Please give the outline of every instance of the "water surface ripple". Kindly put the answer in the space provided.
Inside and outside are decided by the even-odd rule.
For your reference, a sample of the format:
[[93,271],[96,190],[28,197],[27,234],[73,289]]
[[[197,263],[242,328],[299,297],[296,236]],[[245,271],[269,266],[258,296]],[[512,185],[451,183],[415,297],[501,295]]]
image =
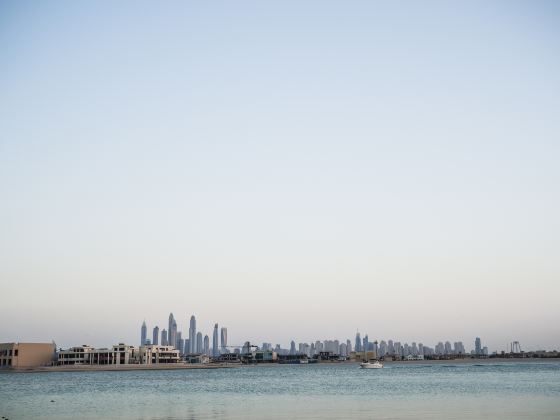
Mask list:
[[360,370],[356,364],[327,364],[296,366],[276,365],[207,370],[91,372],[11,373],[0,374],[0,416],[10,419],[92,419],[96,418],[115,419],[271,419],[451,419],[560,419],[560,362],[501,363],[392,364],[381,370]]

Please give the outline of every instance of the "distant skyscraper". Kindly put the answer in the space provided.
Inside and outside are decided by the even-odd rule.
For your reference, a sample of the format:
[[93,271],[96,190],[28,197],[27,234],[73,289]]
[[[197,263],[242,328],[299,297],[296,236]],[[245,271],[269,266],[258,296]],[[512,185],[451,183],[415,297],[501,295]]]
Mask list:
[[156,325],[153,329],[153,335],[152,344],[154,345],[158,345],[159,343],[159,327],[157,326]]
[[323,352],[323,343],[318,340],[315,343],[314,355],[315,354],[319,354],[322,350]]
[[352,347],[351,342],[348,338],[346,342],[346,347],[347,355],[349,355],[352,351]]
[[203,353],[209,356],[210,355],[209,344],[209,336],[207,335],[204,336]]
[[192,315],[190,319],[189,334],[189,347],[188,352],[192,354],[196,353],[196,319],[194,315]]
[[173,312],[172,314],[171,312],[168,318],[168,322],[167,337],[167,345],[174,345],[172,344],[171,343],[171,335],[172,325],[174,318]]
[[173,313],[170,313],[169,318],[168,340],[168,345],[175,347],[176,347],[176,342],[177,324],[173,315]]
[[213,335],[213,339],[212,346],[213,346],[212,351],[212,356],[216,358],[219,357],[220,351],[219,353],[218,332],[218,324],[216,323],[214,327]]
[[175,320],[173,320],[172,329],[170,333],[168,333],[168,338],[174,347],[177,347],[177,324]]
[[385,341],[383,339],[379,344],[379,350],[378,357],[384,357],[387,352],[387,345]]
[[295,355],[296,353],[296,346],[294,341],[292,340],[290,344],[290,355]]
[[198,332],[196,336],[196,346],[195,353],[200,354],[203,352],[203,337],[201,332]]
[[356,333],[355,344],[355,351],[358,352],[362,351],[362,344],[360,334],[359,332]]
[[221,343],[220,341],[221,347],[221,353],[227,353],[227,328],[223,327],[221,329]]
[[387,352],[389,355],[393,355],[395,354],[395,350],[393,342],[393,340],[388,340],[388,343]]
[[140,345],[142,346],[146,345],[147,335],[147,327],[145,321],[144,321],[141,327],[141,336]]
[[409,343],[405,343],[403,347],[403,356],[405,357],[409,355],[410,355],[410,348],[408,344]]
[[363,339],[363,342],[362,351],[368,351],[369,349],[369,339],[368,334],[366,334]]
[[168,339],[167,330],[165,329],[164,328],[161,332],[161,345],[164,346],[168,346]]
[[481,355],[483,354],[482,349],[481,339],[478,337],[476,337],[475,342],[475,354],[477,355]]
[[183,354],[184,352],[184,347],[183,349],[184,341],[183,339],[182,341],[182,334],[181,332],[177,332],[176,335],[176,349],[179,350],[180,354]]
[[403,350],[400,342],[395,342],[394,345],[394,354],[399,357],[402,357],[403,355]]

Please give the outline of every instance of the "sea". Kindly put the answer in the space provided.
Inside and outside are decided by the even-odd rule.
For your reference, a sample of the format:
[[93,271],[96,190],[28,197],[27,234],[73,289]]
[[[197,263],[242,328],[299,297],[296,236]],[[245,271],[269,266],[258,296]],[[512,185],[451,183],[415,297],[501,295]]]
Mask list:
[[531,361],[527,362],[441,363],[389,363],[382,369],[361,369],[355,363],[250,366],[222,369],[21,373],[0,373],[0,418],[5,419],[193,419],[484,419],[560,419],[560,361]]

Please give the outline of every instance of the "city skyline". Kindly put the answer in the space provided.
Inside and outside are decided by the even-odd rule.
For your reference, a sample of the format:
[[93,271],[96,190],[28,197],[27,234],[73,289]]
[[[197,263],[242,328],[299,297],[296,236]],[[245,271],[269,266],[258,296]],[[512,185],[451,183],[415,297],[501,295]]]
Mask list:
[[[353,345],[350,337],[345,340],[331,339],[298,342],[296,351],[296,341],[290,339],[288,347],[282,347],[282,343],[277,341],[271,342],[252,342],[262,349],[276,349],[288,354],[302,353],[302,347],[306,348],[303,353],[312,354],[318,343],[323,343],[327,346],[335,345],[331,348],[327,347],[325,351],[330,351],[337,354],[345,355],[352,351],[379,351],[381,355],[388,354],[395,354],[397,346],[403,356],[420,354],[427,355],[471,355],[482,356],[503,351],[507,352],[514,347],[514,342],[520,349],[520,343],[516,340],[512,340],[502,347],[498,348],[490,348],[486,345],[483,345],[480,337],[474,338],[472,348],[464,345],[462,340],[455,341],[446,339],[431,343],[415,340],[382,339],[378,337],[371,339],[367,331],[362,338],[360,331],[356,331]],[[209,345],[209,335],[207,334],[203,337],[202,331],[196,332],[197,318],[193,313],[189,320],[189,337],[196,339],[191,346],[191,339],[179,340],[174,347],[180,350],[181,354],[205,354],[216,357],[220,354],[230,352],[234,349],[241,349],[248,342],[243,339],[238,340],[239,344],[228,344],[228,327],[220,327],[218,323],[214,323],[213,332],[212,346]],[[547,348],[529,343],[524,343],[525,351],[542,350],[557,350],[557,348]],[[147,328],[145,319],[140,328],[140,341],[145,344]],[[157,325],[153,327],[154,337],[156,337],[155,331],[159,329]],[[175,321],[172,312],[168,319]],[[220,336],[216,335],[219,327],[220,331]],[[149,344],[159,344],[153,341]],[[180,336],[181,330],[176,333]]]
[[157,324],[170,342],[178,339],[175,326],[160,315],[173,310],[184,339],[189,337],[185,312],[197,314],[197,328],[214,340],[214,322],[228,326],[228,341],[234,344],[239,336],[255,342],[302,342],[310,337],[346,337],[350,331],[435,343],[444,338],[471,343],[471,337],[483,337],[490,348],[501,349],[515,340],[528,347],[559,348],[560,244],[560,138],[560,104],[559,5],[555,2],[350,2],[287,2],[152,3],[0,2],[0,198],[0,279],[4,301],[0,308],[0,338],[11,341],[56,341],[61,344],[126,342],[138,344],[138,322],[147,319],[150,329]]
[[[353,349],[357,348],[356,343],[360,340],[361,352],[365,342],[372,343],[373,336],[365,331],[373,331],[374,327],[369,329],[357,329],[355,335],[346,337],[348,333],[341,333],[335,334],[327,332],[321,334],[311,333],[307,337],[298,335],[286,335],[281,339],[282,335],[271,336],[252,332],[247,335],[242,334],[235,337],[241,337],[234,343],[226,345],[231,348],[241,348],[247,340],[260,346],[264,343],[269,343],[275,346],[279,343],[283,349],[289,348],[291,342],[300,343],[329,340],[323,337],[339,336],[341,344],[345,341],[350,342]],[[169,325],[173,326],[175,336],[180,335],[184,329],[189,330],[194,316],[194,324],[196,328],[197,323],[195,315],[184,315],[184,324],[178,324],[172,311],[167,319],[167,328],[161,329],[159,325],[148,320],[143,321],[139,329],[141,337],[144,326],[146,326],[146,336],[151,344],[172,345],[177,348],[177,343],[173,344],[169,341],[168,331]],[[433,347],[438,343],[451,342],[470,343],[472,340],[472,349],[468,344],[466,348],[478,354],[475,339],[477,335],[468,336],[464,334],[459,336],[456,332],[447,336],[438,337],[431,333],[418,333],[408,338],[393,333],[392,337],[401,337],[392,341],[403,343],[424,343]],[[72,335],[75,339],[70,338],[61,340],[55,336],[42,339],[46,341],[52,340],[62,347],[69,347],[79,342],[94,344],[98,346],[109,346],[117,342],[125,342],[133,345],[142,339],[133,338],[135,334],[131,331],[124,334],[115,335],[122,338],[106,337],[103,341],[90,338],[83,339],[79,331]],[[484,346],[491,352],[509,351],[513,342],[521,342],[525,351],[548,350],[559,350],[560,345],[545,345],[535,342],[521,340],[516,336],[500,341],[491,337],[486,337]],[[223,349],[222,342],[224,331],[227,344],[228,327],[220,327],[219,323],[211,322],[195,335],[195,344],[192,353],[196,353],[198,341],[196,336],[203,331],[209,331],[201,335],[203,348],[208,337],[210,342],[208,348],[213,350],[214,334],[219,352]],[[390,332],[376,335],[374,340],[381,341],[380,337],[392,336]],[[158,342],[153,341],[157,329]],[[189,343],[189,335],[182,342]],[[248,331],[243,326],[239,331]],[[38,337],[28,341],[39,341]]]

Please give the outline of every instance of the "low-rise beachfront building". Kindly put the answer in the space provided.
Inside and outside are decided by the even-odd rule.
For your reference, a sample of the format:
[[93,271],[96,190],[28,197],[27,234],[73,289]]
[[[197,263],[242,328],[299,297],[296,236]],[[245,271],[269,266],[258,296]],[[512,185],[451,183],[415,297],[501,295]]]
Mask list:
[[413,361],[424,360],[424,355],[409,355],[405,357],[405,360],[409,361]]
[[87,365],[91,364],[91,355],[95,349],[90,346],[84,345],[79,347],[73,347],[67,350],[60,350],[58,353],[58,365],[81,365],[85,364]]
[[186,362],[192,364],[206,364],[210,363],[210,358],[208,355],[204,354],[194,354],[190,355],[186,355]]
[[179,363],[181,359],[180,358],[180,351],[171,346],[148,345],[150,346],[143,346],[138,349],[138,363],[151,365],[152,364],[160,364]]
[[377,352],[373,351],[363,351],[355,352],[355,351],[350,353],[350,360],[360,361],[363,360],[373,360],[377,359]]
[[223,363],[240,363],[241,361],[241,356],[239,352],[235,352],[233,353],[224,353],[220,355],[217,359],[212,359],[213,361]]
[[272,350],[258,350],[254,352],[253,356],[256,363],[273,363],[277,362],[278,358],[278,356],[276,352]]
[[77,347],[73,347],[67,350],[61,350],[58,354],[58,365],[119,365],[142,364],[146,365],[168,363],[178,363],[180,360],[179,351],[170,346],[161,346],[151,345],[136,347],[121,343],[109,349],[105,348],[98,349],[85,345]]
[[58,365],[112,365],[129,364],[133,363],[135,355],[135,347],[122,344],[119,344],[110,348],[101,348],[97,349],[91,346],[85,345],[71,348],[67,350],[61,350],[58,354]]
[[0,368],[25,369],[51,365],[55,363],[56,359],[56,347],[54,343],[0,343]]

